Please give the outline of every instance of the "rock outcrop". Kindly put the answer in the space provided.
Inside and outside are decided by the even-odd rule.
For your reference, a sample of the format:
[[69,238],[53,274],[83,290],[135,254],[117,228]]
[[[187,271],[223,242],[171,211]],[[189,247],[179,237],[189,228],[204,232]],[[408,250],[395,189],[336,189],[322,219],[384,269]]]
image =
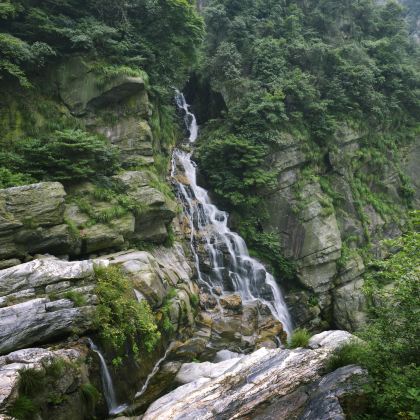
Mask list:
[[77,251],[78,246],[77,240],[75,240],[69,227],[64,221],[65,199],[66,193],[62,185],[57,182],[44,182],[25,186],[9,188],[0,190],[0,261],[2,266],[15,265],[17,260],[24,258],[29,254],[49,252],[59,255]]
[[[132,200],[133,210],[126,209],[119,205],[117,198],[105,202],[95,198],[95,186],[89,182],[71,188],[68,195],[62,184],[55,182],[46,182],[19,187],[0,189],[0,269],[19,264],[23,261],[32,259],[35,254],[46,253],[58,256],[67,255],[73,256],[90,255],[94,253],[125,248],[133,241],[147,241],[159,244],[164,242],[168,236],[167,228],[176,214],[176,203],[153,186],[153,176],[145,171],[130,171],[114,177],[116,182],[127,192],[120,199]],[[116,218],[111,215],[116,206],[122,212]],[[100,222],[101,216],[106,218],[104,222]]]
[[[0,355],[11,351],[30,346],[37,343],[44,343],[68,335],[76,333],[80,334],[89,330],[92,326],[93,305],[96,299],[93,294],[94,282],[94,267],[92,261],[67,262],[54,259],[36,260],[0,271]],[[78,306],[71,299],[75,293],[82,295],[83,299]]]
[[179,382],[186,383],[153,403],[146,412],[143,419],[205,419],[222,418],[226,419],[239,418],[247,419],[256,418],[265,419],[269,418],[284,419],[295,418],[325,420],[331,418],[331,412],[338,419],[344,419],[345,415],[339,403],[347,395],[360,395],[359,383],[355,385],[355,379],[363,380],[365,372],[355,366],[346,367],[322,377],[326,362],[331,354],[336,348],[352,339],[349,333],[341,331],[329,331],[315,336],[310,340],[309,349],[300,348],[295,350],[269,349],[263,348],[247,356],[231,361],[224,361],[209,367],[209,364],[188,364],[183,366],[177,376]]
[[[89,381],[89,377],[95,369],[88,361],[89,352],[87,348],[79,343],[71,347],[62,349],[29,348],[10,353],[5,356],[0,357],[0,419],[12,419],[6,413],[19,412],[19,402],[23,399],[36,408],[32,414],[41,418],[47,418],[61,420],[81,420],[93,414],[93,408],[86,395],[86,390],[97,389]],[[37,372],[33,383],[27,383],[22,386],[21,377],[24,372]],[[99,387],[99,381],[95,381]],[[30,415],[29,411],[24,415]],[[31,386],[36,388],[31,390]]]
[[92,329],[92,317],[97,300],[94,292],[96,281],[94,269],[95,265],[119,264],[128,275],[133,285],[133,299],[136,299],[134,289],[138,290],[155,309],[160,307],[172,288],[176,291],[170,302],[170,317],[176,331],[186,324],[194,325],[193,309],[189,297],[198,292],[190,279],[192,274],[181,247],[178,243],[164,254],[160,248],[156,248],[156,258],[148,252],[136,251],[127,251],[103,257],[96,261],[90,260],[69,262],[50,257],[39,259],[0,271],[0,355],[14,350],[50,341],[73,334],[80,335]]
[[[370,171],[369,163],[357,161],[364,135],[344,125],[335,134],[335,148],[325,157],[326,165],[323,173],[309,172],[306,167],[310,159],[303,143],[288,134],[279,135],[276,148],[270,156],[270,166],[279,170],[277,191],[267,198],[269,219],[263,228],[277,235],[283,247],[285,256],[296,263],[298,284],[286,296],[296,324],[318,330],[332,325],[343,329],[354,330],[361,326],[365,319],[366,303],[362,292],[364,265],[359,249],[369,244],[374,255],[379,256],[381,252],[379,243],[382,239],[396,237],[401,233],[400,226],[404,224],[403,218],[397,221],[390,216],[380,212],[364,197],[362,202],[358,194],[363,174]],[[385,194],[403,210],[404,199],[400,193],[401,183],[397,166],[390,161],[381,177],[380,182],[369,181],[369,188],[373,194]],[[418,167],[414,168],[412,153],[408,153],[405,163],[406,171],[416,183]]]

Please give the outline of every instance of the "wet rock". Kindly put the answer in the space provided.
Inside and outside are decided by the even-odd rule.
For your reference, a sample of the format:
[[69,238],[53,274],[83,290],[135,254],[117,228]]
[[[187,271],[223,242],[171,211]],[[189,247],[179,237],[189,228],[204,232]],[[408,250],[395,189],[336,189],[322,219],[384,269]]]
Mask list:
[[223,308],[235,311],[235,312],[239,312],[241,310],[242,306],[242,300],[240,296],[241,295],[233,294],[231,295],[223,295],[220,299],[220,303]]

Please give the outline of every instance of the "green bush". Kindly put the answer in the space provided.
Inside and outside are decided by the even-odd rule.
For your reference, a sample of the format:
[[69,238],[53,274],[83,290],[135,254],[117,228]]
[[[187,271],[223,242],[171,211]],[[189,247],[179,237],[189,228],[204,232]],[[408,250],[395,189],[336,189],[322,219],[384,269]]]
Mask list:
[[65,359],[60,358],[56,358],[50,363],[45,365],[44,367],[46,376],[49,378],[54,379],[56,380],[60,378],[69,366],[69,363],[64,360]]
[[30,176],[26,174],[20,173],[15,173],[4,167],[0,167],[0,189],[30,184],[36,181]]
[[90,180],[101,175],[112,175],[118,168],[118,159],[116,149],[112,146],[102,137],[96,134],[91,134],[79,129],[65,129],[60,131],[55,131],[48,136],[38,139],[32,138],[21,140],[13,144],[11,150],[0,151],[0,164],[14,172],[27,174],[35,179],[42,180],[59,181],[65,183],[74,183],[89,179]]
[[119,358],[127,355],[125,346],[128,345],[132,354],[138,355],[140,347],[149,352],[154,349],[160,338],[160,334],[154,316],[150,307],[146,301],[137,302],[132,295],[132,288],[120,268],[114,266],[107,268],[96,268],[97,285],[95,291],[99,301],[96,311],[95,322],[98,329],[100,337],[106,345],[110,346],[116,353]]
[[295,330],[294,330],[289,340],[287,347],[290,349],[294,349],[300,347],[306,347],[308,346],[311,335],[308,331],[309,330],[299,328]]
[[199,147],[198,154],[198,159],[204,174],[212,186],[216,194],[230,207],[234,206],[250,208],[260,203],[260,199],[258,193],[273,187],[275,180],[275,174],[265,167],[264,161],[267,150],[264,146],[255,143],[245,138],[232,135],[225,135],[227,136],[216,138],[210,138]]

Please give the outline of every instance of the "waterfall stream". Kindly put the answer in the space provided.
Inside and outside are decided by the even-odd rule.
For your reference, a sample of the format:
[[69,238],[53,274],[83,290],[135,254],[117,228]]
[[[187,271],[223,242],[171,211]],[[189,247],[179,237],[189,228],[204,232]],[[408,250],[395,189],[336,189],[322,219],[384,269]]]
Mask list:
[[161,365],[166,359],[172,349],[172,345],[169,345],[163,357],[162,358],[158,360],[150,374],[147,377],[145,382],[140,391],[136,393],[135,398],[139,398],[146,391],[151,380],[156,374],[158,372]]
[[[228,214],[220,210],[212,203],[206,190],[197,185],[197,165],[192,161],[190,153],[175,148],[173,154],[171,175],[175,183],[179,197],[183,204],[185,213],[189,221],[191,247],[194,257],[200,285],[218,300],[218,295],[233,292],[239,294],[244,302],[260,301],[269,307],[274,317],[282,323],[284,329],[289,337],[292,330],[292,322],[280,289],[274,278],[265,268],[262,264],[250,256],[245,241],[228,227]],[[195,116],[189,111],[189,107],[182,93],[176,92],[176,103],[178,107],[184,114],[184,119],[189,135],[189,144],[194,143],[198,135],[198,128]]]
[[90,338],[88,338],[90,348],[98,355],[100,361],[101,367],[101,379],[103,387],[103,390],[108,409],[110,415],[115,415],[120,413],[125,410],[129,406],[126,404],[118,405],[112,380],[110,373],[104,358],[98,347],[96,346]]

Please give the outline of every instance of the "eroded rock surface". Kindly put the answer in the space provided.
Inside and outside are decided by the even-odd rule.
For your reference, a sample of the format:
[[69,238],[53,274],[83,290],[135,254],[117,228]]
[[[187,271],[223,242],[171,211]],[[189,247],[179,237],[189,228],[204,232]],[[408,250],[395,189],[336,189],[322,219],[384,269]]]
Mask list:
[[[362,375],[362,371],[357,367],[333,374],[321,379],[326,360],[336,348],[352,339],[351,334],[343,331],[329,331],[311,338],[308,349],[287,350],[262,348],[230,365],[226,361],[213,365],[211,370],[207,365],[203,367],[201,377],[197,366],[192,373],[190,364],[181,369],[180,382],[193,381],[181,386],[153,403],[145,413],[144,420],[161,419],[206,419],[221,418],[225,419],[242,418],[253,418],[254,413],[262,416],[258,418],[271,418],[282,419],[293,418],[290,411],[275,410],[276,417],[263,417],[261,409],[268,413],[272,405],[287,397],[292,398],[308,384],[315,384],[308,397],[304,392],[299,403],[293,403],[294,415],[298,414],[307,419],[323,419],[332,418],[323,413],[322,401],[327,395],[331,397],[328,404],[338,403],[338,397],[349,391],[342,387],[350,377]],[[215,373],[219,369],[220,376],[214,378],[211,371]],[[315,412],[321,413],[321,417],[312,417]],[[342,408],[339,416],[344,419]]]

